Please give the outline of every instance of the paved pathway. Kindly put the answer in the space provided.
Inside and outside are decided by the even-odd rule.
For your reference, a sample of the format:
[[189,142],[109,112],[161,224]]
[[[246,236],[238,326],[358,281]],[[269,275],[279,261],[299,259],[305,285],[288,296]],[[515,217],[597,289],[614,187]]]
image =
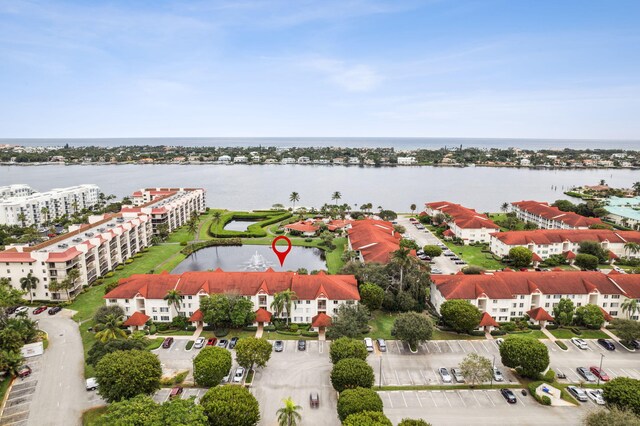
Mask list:
[[[413,238],[420,247],[427,245],[436,245],[443,242],[427,229],[421,230],[417,229],[409,220],[407,217],[399,216],[397,220],[398,224],[404,226],[406,229],[405,235],[407,234]],[[447,257],[442,255],[433,259],[435,264],[430,267],[437,268],[444,274],[454,274],[460,271],[461,266],[456,264]]]
[[550,332],[550,331],[545,328],[541,328],[541,331],[553,342],[555,342],[557,340],[555,336],[551,333]]

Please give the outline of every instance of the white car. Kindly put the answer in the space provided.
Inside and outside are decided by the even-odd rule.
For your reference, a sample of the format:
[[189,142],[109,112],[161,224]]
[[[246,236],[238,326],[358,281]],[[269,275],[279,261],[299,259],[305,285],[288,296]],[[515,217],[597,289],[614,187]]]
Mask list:
[[446,383],[450,383],[452,382],[452,378],[447,369],[443,367],[438,370],[443,382]]
[[88,391],[92,391],[97,389],[98,387],[98,383],[96,378],[95,377],[91,377],[91,378],[86,379],[86,390]]
[[233,382],[236,383],[241,383],[245,372],[245,369],[242,367],[238,367],[235,374],[233,378]]
[[26,306],[21,306],[17,308],[14,313],[17,314],[23,313],[27,312],[29,308]]
[[452,373],[454,378],[457,383],[464,383],[465,381],[464,377],[460,369],[458,368],[452,368],[451,373]]
[[499,346],[503,344],[504,343],[504,339],[502,338],[497,338],[496,341],[497,345]]
[[206,339],[203,337],[199,337],[195,342],[194,347],[195,349],[199,349],[203,348],[206,342]]
[[586,392],[589,398],[599,405],[605,405],[605,402],[603,396],[603,391],[600,389],[588,389]]
[[587,342],[582,339],[578,338],[573,337],[575,338],[571,338],[571,342],[580,349],[583,350],[587,350],[588,348]]
[[365,337],[364,340],[365,345],[368,352],[374,352],[373,340],[369,337]]
[[500,382],[504,381],[504,377],[501,372],[501,371],[494,367],[493,370],[493,376],[495,381]]

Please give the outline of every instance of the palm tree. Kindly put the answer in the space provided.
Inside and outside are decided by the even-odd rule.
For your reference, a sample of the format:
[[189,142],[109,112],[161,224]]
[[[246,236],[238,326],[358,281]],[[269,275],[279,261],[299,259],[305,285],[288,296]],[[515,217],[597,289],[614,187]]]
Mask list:
[[392,253],[392,258],[393,262],[397,264],[400,268],[400,289],[403,290],[403,281],[404,269],[409,266],[411,260],[409,256],[411,251],[407,248],[400,247],[400,248]]
[[628,298],[621,304],[622,312],[627,312],[628,317],[629,317],[633,316],[636,312],[640,312],[640,307],[637,299],[634,299]]
[[22,212],[17,215],[18,220],[21,222],[22,227],[25,227],[26,221],[26,215]]
[[298,405],[289,397],[283,400],[285,406],[277,410],[278,420],[279,426],[296,426],[301,419],[301,415],[298,411],[302,409],[302,407]]
[[506,213],[509,209],[509,203],[507,202],[503,202],[500,208],[502,212]]
[[28,291],[30,298],[31,303],[33,300],[31,289],[35,289],[40,280],[36,277],[31,274],[33,273],[28,273],[26,277],[21,278],[20,281],[21,289],[24,291]]
[[295,192],[293,192],[290,194],[289,201],[290,201],[294,204],[293,205],[292,209],[295,210],[295,203],[299,201],[300,199],[299,193]]
[[182,296],[180,291],[178,290],[173,289],[168,291],[164,298],[168,303],[169,306],[173,306],[176,312],[176,315],[178,315],[178,310],[180,307],[182,300]]
[[632,186],[632,187],[634,191],[635,195],[640,195],[640,181],[638,182],[634,182]]
[[196,220],[193,218],[191,218],[187,223],[187,229],[188,233],[193,235],[193,239],[196,240],[196,235],[198,228]]
[[20,368],[22,367],[24,360],[20,352],[6,351],[2,351],[0,354],[0,358],[3,364],[3,369],[13,376],[16,377]]
[[414,213],[417,208],[416,204],[412,204],[410,205],[410,209],[412,213],[413,215]]
[[639,252],[640,252],[640,244],[633,242],[627,242],[626,244],[625,242],[624,248],[625,252],[636,254]]
[[48,208],[46,207],[42,207],[40,213],[43,215],[44,219],[43,223],[45,227],[47,227],[49,222],[49,214],[50,212]]
[[126,332],[120,328],[122,322],[118,316],[114,314],[110,314],[105,317],[105,322],[101,325],[105,328],[95,334],[96,339],[103,343],[113,340],[122,338],[126,338]]
[[290,315],[292,310],[292,306],[293,300],[297,300],[296,292],[290,289],[286,289],[278,293],[282,299],[282,303],[285,311],[287,315],[287,319],[286,323],[289,324]]
[[340,192],[339,191],[335,191],[332,195],[331,199],[335,201],[335,205],[337,206],[337,201],[341,199],[342,197]]
[[275,317],[276,317],[280,316],[284,309],[284,300],[281,293],[275,293],[274,296],[273,300],[270,306],[274,313]]

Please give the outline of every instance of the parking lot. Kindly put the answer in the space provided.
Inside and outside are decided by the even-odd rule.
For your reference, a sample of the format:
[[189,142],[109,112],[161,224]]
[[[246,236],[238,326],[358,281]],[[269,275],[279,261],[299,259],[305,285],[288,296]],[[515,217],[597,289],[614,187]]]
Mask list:
[[[184,388],[182,393],[180,396],[181,399],[188,399],[194,396],[197,403],[203,395],[208,391],[208,389],[202,388]],[[161,404],[169,400],[169,397],[171,389],[169,388],[161,388],[153,397],[154,401]]]
[[23,379],[16,378],[14,383],[8,396],[6,404],[0,420],[0,425],[22,426],[27,425],[33,397],[37,386],[39,377],[42,373],[42,356],[28,358],[27,364],[31,367],[32,371],[31,375]]
[[[327,342],[308,341],[306,351],[297,351],[297,342],[292,340],[285,340],[283,352],[274,352],[265,368],[257,371],[252,387],[252,392],[258,400],[261,410],[261,418],[260,425],[277,425],[276,411],[283,406],[282,400],[288,397],[292,398],[296,404],[301,406],[302,425],[340,425],[336,412],[336,393],[333,389],[330,382],[330,373],[332,366],[329,358]],[[320,399],[319,408],[311,408],[309,402],[310,392],[318,392]]]
[[161,347],[152,351],[152,352],[156,354],[160,360],[163,371],[163,376],[170,377],[187,370],[190,372],[184,382],[193,383],[193,375],[192,371],[193,363],[193,358],[199,353],[200,349],[191,348],[190,350],[186,350],[186,344],[191,339],[175,339],[171,347],[166,349]]
[[[437,245],[443,243],[436,236],[426,229],[421,230],[416,228],[414,224],[406,217],[397,217],[397,224],[404,226],[406,230],[405,235],[409,235],[420,247],[424,247],[426,245]],[[461,270],[462,265],[457,265],[450,259],[444,256],[440,256],[433,259],[434,262],[431,266],[440,270],[444,274],[456,273]]]

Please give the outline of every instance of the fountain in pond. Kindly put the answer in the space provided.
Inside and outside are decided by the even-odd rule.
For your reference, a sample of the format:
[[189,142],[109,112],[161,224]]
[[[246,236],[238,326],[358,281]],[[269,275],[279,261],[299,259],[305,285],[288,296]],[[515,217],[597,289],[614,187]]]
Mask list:
[[244,263],[245,267],[245,270],[256,271],[265,271],[268,267],[272,266],[272,262],[267,262],[263,255],[260,254],[256,251],[251,257],[248,263]]

